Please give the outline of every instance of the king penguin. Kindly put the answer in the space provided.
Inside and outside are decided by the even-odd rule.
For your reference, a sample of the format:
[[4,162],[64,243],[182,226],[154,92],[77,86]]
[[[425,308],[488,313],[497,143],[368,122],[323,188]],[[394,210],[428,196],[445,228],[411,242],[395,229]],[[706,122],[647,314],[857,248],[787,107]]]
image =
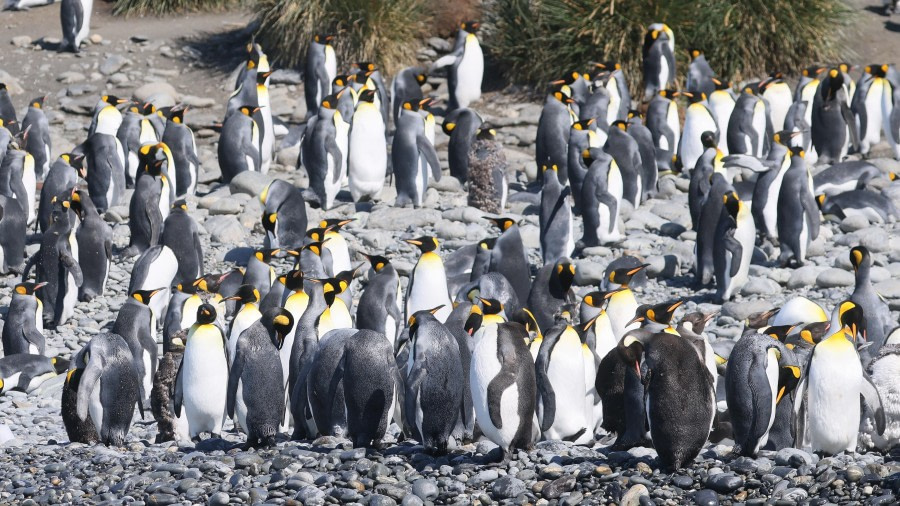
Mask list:
[[723,197],[725,213],[721,215],[717,227],[713,251],[713,259],[717,290],[716,299],[723,301],[730,300],[735,294],[739,293],[749,279],[749,271],[756,235],[756,228],[754,224],[754,219],[748,206],[743,203],[736,192],[732,191]]
[[777,225],[779,241],[781,246],[780,262],[786,266],[792,259],[798,265],[802,265],[806,259],[806,254],[810,243],[818,237],[821,217],[814,198],[809,187],[809,173],[804,160],[805,153],[802,149],[794,147],[791,150],[791,165],[785,173],[782,183],[781,191],[778,198],[778,216]]
[[675,39],[673,31],[666,24],[656,23],[650,25],[645,35],[642,49],[643,61],[644,91],[644,101],[648,100],[662,90],[674,85],[676,73],[675,60]]
[[687,96],[689,100],[689,104],[685,112],[683,131],[678,149],[678,157],[685,171],[692,171],[704,150],[700,135],[707,131],[715,132],[717,138],[721,135],[715,116],[709,107],[706,93],[694,90],[682,93],[682,95]]
[[200,432],[208,432],[214,437],[218,437],[222,430],[226,414],[228,382],[228,366],[224,335],[219,327],[215,325],[217,315],[215,307],[209,304],[202,304],[197,310],[197,321],[189,330],[185,345],[184,357],[180,366],[175,386],[175,414],[180,417],[183,408],[187,416],[190,438],[199,439]]
[[31,100],[28,110],[22,122],[22,130],[28,132],[26,139],[25,149],[34,159],[36,176],[38,180],[43,180],[50,167],[50,158],[52,142],[50,135],[49,123],[43,109],[46,96],[42,96]]
[[420,250],[421,254],[410,276],[406,294],[405,309],[405,315],[411,316],[420,310],[429,310],[438,306],[442,306],[434,315],[442,324],[448,318],[452,309],[452,303],[448,292],[446,275],[443,263],[439,254],[439,243],[436,237],[424,236],[416,239],[407,239],[406,242],[415,246]]
[[464,37],[461,44],[457,45],[451,53],[439,59],[434,63],[433,68],[448,66],[449,110],[468,107],[470,103],[478,100],[481,95],[482,82],[484,70],[484,56],[476,34],[481,23],[474,21],[466,21],[461,24],[457,39]]
[[19,354],[34,354],[43,355],[45,351],[45,339],[42,332],[43,328],[42,317],[42,304],[35,294],[45,284],[24,282],[15,286],[7,315],[4,321],[2,332],[2,347],[4,356]]
[[400,323],[402,323],[400,281],[397,271],[384,256],[364,255],[372,267],[366,287],[357,306],[356,318],[357,328],[372,330],[383,334],[396,349]]
[[315,115],[324,97],[328,95],[331,89],[331,84],[337,74],[337,64],[335,52],[332,43],[335,35],[319,33],[314,35],[307,49],[305,62],[304,83],[308,83],[304,88],[307,110],[307,118]]
[[526,307],[532,312],[539,327],[542,332],[548,331],[555,321],[557,314],[565,307],[575,302],[574,292],[570,289],[576,273],[575,265],[567,258],[562,258],[556,262],[543,266],[536,275],[529,294]]
[[247,171],[259,171],[261,166],[260,141],[259,125],[253,117],[259,108],[248,105],[243,105],[239,107],[239,112],[228,117],[223,124],[218,149],[218,158],[223,181],[227,183],[239,173]]
[[561,183],[557,176],[559,170],[557,165],[541,167],[544,174],[539,213],[541,255],[544,265],[552,264],[561,258],[570,256],[574,250],[574,239],[573,232],[574,222],[572,214],[571,189],[569,185]]
[[70,50],[75,53],[79,53],[81,43],[87,38],[90,30],[90,24],[93,0],[63,0],[61,4],[60,17],[63,35],[60,50]]
[[161,244],[172,250],[178,260],[178,271],[172,282],[176,284],[189,283],[205,274],[203,251],[199,236],[199,226],[190,214],[186,200],[178,200],[172,204],[172,208],[164,223]]
[[148,306],[154,296],[158,296],[159,290],[136,290],[128,297],[117,314],[116,320],[112,329],[112,333],[123,338],[130,349],[135,371],[140,381],[139,385],[140,397],[142,401],[150,397],[154,377],[158,364],[157,340],[156,335],[157,331],[156,318]]
[[429,175],[436,181],[440,181],[441,175],[441,167],[434,147],[427,137],[423,118],[418,112],[421,104],[417,101],[407,101],[402,104],[402,111],[397,122],[392,144],[392,167],[396,180],[397,189],[396,206],[403,206],[412,204],[416,207],[422,206],[428,185]]
[[375,102],[375,90],[365,89],[360,93],[359,98],[353,118],[349,136],[349,147],[348,170],[350,191],[354,202],[376,199],[380,196],[387,171],[387,149],[385,141],[386,129],[385,120]]
[[77,190],[72,195],[72,207],[80,223],[76,232],[76,238],[78,246],[78,262],[82,268],[83,282],[79,289],[79,301],[89,301],[105,292],[112,260],[112,229],[100,216],[86,190]]

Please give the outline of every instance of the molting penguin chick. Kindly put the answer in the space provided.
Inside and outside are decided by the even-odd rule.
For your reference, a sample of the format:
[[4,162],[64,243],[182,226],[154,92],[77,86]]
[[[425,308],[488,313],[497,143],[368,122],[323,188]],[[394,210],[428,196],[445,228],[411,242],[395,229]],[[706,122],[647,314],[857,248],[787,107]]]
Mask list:
[[475,139],[470,148],[468,163],[468,204],[489,213],[501,213],[505,209],[508,193],[508,185],[506,173],[507,161],[500,142],[496,138],[496,129],[483,124],[476,130]]

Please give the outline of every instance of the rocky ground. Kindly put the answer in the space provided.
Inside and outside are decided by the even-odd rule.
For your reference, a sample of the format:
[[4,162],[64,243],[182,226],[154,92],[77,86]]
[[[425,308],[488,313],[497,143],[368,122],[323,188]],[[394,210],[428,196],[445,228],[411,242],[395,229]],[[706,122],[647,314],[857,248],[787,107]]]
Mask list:
[[[640,448],[615,453],[599,444],[592,448],[545,441],[506,464],[491,464],[499,455],[489,441],[463,447],[444,457],[433,458],[408,441],[380,451],[352,449],[346,441],[324,438],[311,442],[282,442],[274,449],[244,453],[238,446],[243,436],[232,434],[191,447],[152,444],[156,431],[149,412],[132,427],[127,449],[69,444],[59,416],[60,376],[30,394],[10,392],[0,398],[0,423],[7,425],[14,436],[0,447],[0,503],[124,502],[153,504],[269,502],[403,504],[507,501],[575,504],[582,501],[630,504],[677,503],[852,502],[891,504],[900,490],[900,466],[891,455],[857,454],[826,458],[791,449],[753,459],[726,457],[731,447],[710,445],[691,468],[669,476],[656,470],[653,450]],[[255,196],[275,176],[306,187],[306,174],[295,170],[297,147],[283,146],[269,175],[244,174],[228,185],[218,183],[214,125],[221,121],[233,80],[228,74],[240,60],[246,14],[191,15],[177,20],[110,18],[106,3],[97,3],[93,42],[79,56],[55,53],[59,35],[55,7],[0,15],[0,44],[9,44],[0,54],[0,81],[7,82],[21,111],[29,98],[47,93],[54,157],[82,141],[97,97],[105,92],[124,97],[163,93],[191,106],[185,121],[196,131],[202,175],[197,197],[190,199],[191,214],[200,223],[208,270],[221,272],[245,263],[251,248],[262,245],[261,208]],[[755,251],[751,280],[737,300],[724,305],[709,332],[713,341],[735,338],[746,315],[776,306],[791,296],[804,295],[828,308],[848,295],[854,282],[847,251],[859,243],[874,253],[873,281],[894,310],[900,310],[900,240],[893,224],[871,224],[861,218],[827,222],[810,249],[810,262],[800,269],[778,268],[769,251]],[[714,310],[711,291],[691,287],[694,239],[686,204],[687,179],[663,177],[658,197],[622,214],[627,239],[615,247],[590,248],[576,262],[578,292],[586,292],[599,282],[609,261],[627,252],[651,263],[649,283],[635,290],[641,303],[685,298],[687,310]],[[326,213],[310,209],[310,224],[324,217],[355,217],[345,233],[352,251],[386,254],[403,275],[410,271],[419,253],[398,239],[428,233],[440,238],[445,253],[496,233],[477,209],[466,207],[466,194],[449,175],[432,186],[421,209],[392,208],[394,187],[385,188],[382,203],[359,205],[344,203]],[[522,190],[534,171],[533,142],[541,105],[506,94],[489,92],[475,108],[499,128],[515,189]],[[107,294],[78,307],[70,322],[47,334],[49,353],[67,356],[112,323],[124,299],[133,258],[118,257],[113,265]],[[297,73],[281,71],[273,75],[272,98],[274,113],[292,127],[306,115]],[[533,264],[539,264],[536,195],[512,201],[506,214],[518,219]],[[118,251],[128,245],[128,198],[108,213]],[[5,313],[16,277],[0,278],[0,315]],[[419,53],[423,60],[433,59],[448,43],[435,39]],[[885,171],[900,172],[900,163],[878,158],[874,162]],[[447,137],[438,130],[435,144],[445,162]],[[882,189],[900,204],[900,183]],[[442,81],[434,80],[432,93],[444,94]]]

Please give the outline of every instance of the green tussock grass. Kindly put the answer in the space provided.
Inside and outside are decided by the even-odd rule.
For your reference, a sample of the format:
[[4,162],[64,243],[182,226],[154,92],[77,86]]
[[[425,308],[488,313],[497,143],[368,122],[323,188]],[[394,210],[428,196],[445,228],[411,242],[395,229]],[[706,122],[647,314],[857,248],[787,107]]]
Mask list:
[[648,25],[654,22],[666,22],[675,32],[678,74],[683,77],[688,65],[687,49],[691,47],[702,49],[716,72],[725,77],[738,79],[761,75],[777,70],[790,74],[813,62],[834,61],[844,56],[840,47],[842,31],[852,18],[850,9],[840,0],[740,0],[703,0],[688,2],[681,0],[636,1],[624,0],[494,0],[487,14],[489,22],[487,44],[504,69],[508,80],[534,84],[545,83],[573,70],[585,70],[590,61],[616,60],[623,65],[634,92],[640,87],[643,38]]
[[242,0],[115,0],[114,14],[119,15],[163,15],[177,13],[200,11],[218,11],[239,6],[249,2]]
[[301,64],[305,57],[307,47],[316,33],[332,33],[336,36],[333,44],[340,64],[358,61],[372,61],[389,74],[416,62],[415,53],[421,39],[425,34],[427,17],[426,0],[257,0],[255,8],[260,25],[256,35],[258,40],[268,52],[273,54],[281,66],[295,66]]

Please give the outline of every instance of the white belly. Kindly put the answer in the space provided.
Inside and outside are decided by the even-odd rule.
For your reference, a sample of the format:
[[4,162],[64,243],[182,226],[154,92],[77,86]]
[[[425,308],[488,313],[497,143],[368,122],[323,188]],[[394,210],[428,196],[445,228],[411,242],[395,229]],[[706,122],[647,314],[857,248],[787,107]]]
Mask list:
[[[555,394],[555,414],[553,422],[550,428],[544,432],[544,437],[548,439],[562,439],[570,436],[585,428],[594,426],[585,418],[585,401],[587,392],[585,381],[584,360],[581,345],[577,338],[563,336],[553,349],[550,358],[547,374]],[[585,431],[585,435],[590,437],[589,431]]]
[[191,438],[202,432],[220,433],[224,422],[227,396],[228,366],[222,347],[214,342],[215,337],[199,336],[192,332],[188,337],[182,368],[183,407],[186,413]]
[[674,149],[678,146],[680,139],[680,121],[677,106],[675,102],[670,102],[667,112],[667,123],[672,131],[674,139],[674,146],[659,146],[663,149]]
[[501,394],[500,411],[502,422],[502,428],[496,428],[491,421],[488,405],[487,390],[490,383],[500,371],[501,367],[497,357],[497,325],[490,325],[480,329],[475,335],[475,343],[473,350],[470,371],[470,387],[477,424],[486,437],[504,449],[509,447],[518,429],[520,422],[518,411],[518,400],[519,394],[517,386],[513,384]]
[[776,414],[776,405],[778,390],[778,381],[779,373],[778,360],[775,354],[774,348],[770,348],[767,354],[766,373],[769,383],[771,395],[771,409],[766,431],[757,443],[755,450],[757,453],[768,441],[769,431],[774,422]]
[[713,92],[709,99],[710,108],[720,128],[720,132],[718,142],[718,146],[725,156],[729,154],[727,143],[727,136],[725,133],[735,105],[735,100],[725,91],[718,90]]
[[618,119],[618,113],[621,102],[621,96],[620,96],[616,79],[612,78],[606,83],[606,88],[609,94],[609,104],[607,110],[606,124],[610,125]]
[[479,99],[481,94],[481,89],[484,67],[484,62],[482,50],[478,43],[467,44],[461,61],[457,69],[457,80],[456,97],[460,107],[465,109],[470,103]]
[[95,383],[95,388],[90,392],[89,414],[93,422],[95,428],[98,434],[102,434],[102,426],[104,413],[104,409],[100,399],[100,394],[102,378]]
[[142,353],[142,358],[144,369],[144,376],[142,379],[145,395],[149,398],[151,392],[153,387],[153,378],[155,371],[153,368],[152,358],[150,352],[144,349]]
[[808,379],[808,422],[810,443],[814,451],[824,451],[828,453],[838,453],[845,450],[851,451],[855,449],[860,418],[860,397],[861,365],[855,357],[848,357],[831,353],[823,346],[815,349],[815,360]]
[[692,104],[688,109],[685,120],[684,129],[684,133],[681,139],[681,157],[683,166],[688,170],[692,170],[704,150],[701,140],[702,133],[706,131],[717,132],[717,126],[714,119],[703,105],[699,104]]
[[371,198],[377,198],[383,188],[387,165],[387,153],[385,141],[385,126],[379,112],[373,107],[367,107],[356,112],[349,138],[349,155],[348,164],[350,189],[355,202],[364,196]]
[[[764,103],[760,100],[758,100],[755,105],[751,123],[754,131],[754,136],[757,142],[757,150],[751,154],[757,157],[762,157],[763,153],[764,141],[766,134],[766,115]],[[752,149],[752,142],[747,145],[748,150]]]
[[[424,268],[418,263],[414,272],[414,280],[409,286],[406,304],[406,313],[407,317],[421,310],[429,310],[443,304],[445,306],[435,314],[436,318],[443,323],[447,318],[452,310],[452,305],[448,290],[446,277],[443,265],[435,263]],[[434,260],[426,260],[432,262]]]
[[866,134],[861,140],[862,153],[867,153],[872,146],[880,141],[881,128],[883,121],[882,115],[883,111],[884,87],[884,79],[875,77],[871,84],[869,91],[865,98],[864,106],[866,111]]
[[248,305],[241,308],[241,310],[235,317],[232,324],[227,343],[228,349],[229,366],[233,363],[236,352],[236,348],[239,336],[245,330],[262,317],[262,315],[255,305]]
[[92,6],[93,0],[81,0],[83,8],[83,23],[79,31],[76,36],[75,43],[76,41],[76,48],[88,36],[90,29],[90,22],[92,11]]

